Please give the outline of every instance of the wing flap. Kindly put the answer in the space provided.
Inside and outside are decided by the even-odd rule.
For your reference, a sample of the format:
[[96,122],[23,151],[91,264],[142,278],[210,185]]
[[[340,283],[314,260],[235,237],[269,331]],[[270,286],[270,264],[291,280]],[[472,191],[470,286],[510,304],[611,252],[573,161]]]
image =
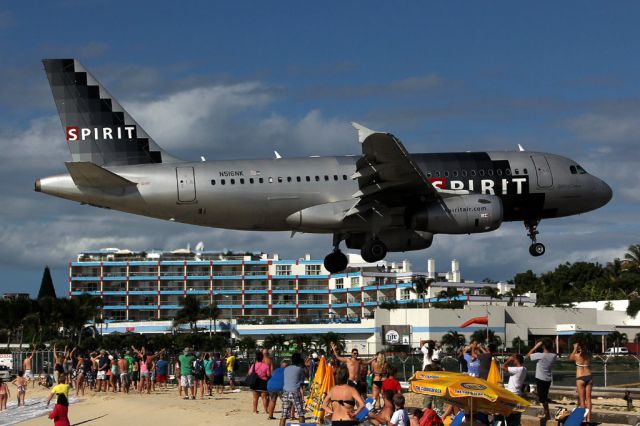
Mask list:
[[66,162],[65,164],[74,183],[78,186],[109,189],[137,186],[137,183],[131,181],[101,167],[91,162]]

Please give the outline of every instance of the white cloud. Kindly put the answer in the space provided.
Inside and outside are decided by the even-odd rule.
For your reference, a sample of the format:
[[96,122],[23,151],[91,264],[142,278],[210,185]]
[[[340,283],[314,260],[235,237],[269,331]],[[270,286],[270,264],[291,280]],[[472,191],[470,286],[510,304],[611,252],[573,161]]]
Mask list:
[[640,135],[640,122],[636,116],[618,114],[586,113],[570,119],[566,121],[567,127],[575,133],[578,137],[585,140],[606,143],[616,143],[620,144],[637,143]]

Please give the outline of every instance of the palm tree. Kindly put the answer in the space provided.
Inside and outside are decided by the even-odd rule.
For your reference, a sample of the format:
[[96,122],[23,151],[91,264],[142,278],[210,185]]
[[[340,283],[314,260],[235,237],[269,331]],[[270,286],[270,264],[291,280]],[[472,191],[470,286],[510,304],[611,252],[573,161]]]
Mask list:
[[[474,341],[480,343],[487,343],[487,330],[475,330],[470,337],[470,341]],[[502,341],[501,337],[495,334],[494,330],[489,329],[488,332],[489,337],[488,342],[493,344],[497,347],[502,346]]]
[[200,302],[196,296],[192,295],[186,295],[180,302],[181,309],[177,312],[173,322],[174,325],[189,324],[190,329],[193,333],[198,320],[202,319],[206,314],[201,307]]
[[490,304],[492,304],[492,300],[495,299],[502,299],[502,295],[501,295],[496,287],[490,286],[485,286],[480,289],[480,294],[486,296],[490,297]]
[[331,343],[335,343],[337,350],[339,353],[343,351],[345,347],[345,342],[344,338],[340,334],[332,332],[327,332],[327,333],[319,335],[317,341],[318,347],[325,349],[326,353],[331,353]]
[[[207,318],[209,318],[210,322],[210,327],[211,325],[211,321],[213,321],[213,333],[217,335],[217,330],[216,321],[217,319],[220,315],[221,311],[218,307],[216,302],[215,299],[212,303],[207,306],[206,311]],[[210,337],[211,335],[211,330],[210,332]]]
[[255,339],[253,337],[249,336],[243,336],[238,342],[238,347],[240,351],[244,352],[245,356],[248,356],[249,352],[253,352],[255,351],[257,347],[257,343]]
[[438,298],[446,298],[449,304],[450,302],[451,304],[451,299],[455,298],[462,294],[461,291],[460,291],[453,287],[448,287],[444,290],[440,291],[439,295],[438,293]]
[[456,352],[462,347],[466,344],[466,337],[462,334],[452,330],[449,331],[449,332],[443,335],[441,341],[442,345],[446,347],[449,352],[453,351]]
[[630,270],[640,270],[640,244],[637,244],[628,246],[628,251],[623,258],[628,262]]
[[628,342],[628,338],[626,333],[622,333],[616,330],[607,335],[606,340],[615,347],[624,346]]
[[278,355],[285,346],[287,341],[286,337],[282,334],[270,334],[265,337],[262,346],[268,349],[273,349]]
[[429,288],[436,280],[432,278],[427,278],[423,275],[417,275],[412,277],[413,285],[409,289],[416,294],[418,298],[422,299],[422,306],[424,309],[425,298]]
[[296,349],[301,352],[306,352],[310,349],[314,347],[314,341],[312,336],[308,334],[301,334],[299,335],[295,335],[290,341],[291,344],[295,345]]

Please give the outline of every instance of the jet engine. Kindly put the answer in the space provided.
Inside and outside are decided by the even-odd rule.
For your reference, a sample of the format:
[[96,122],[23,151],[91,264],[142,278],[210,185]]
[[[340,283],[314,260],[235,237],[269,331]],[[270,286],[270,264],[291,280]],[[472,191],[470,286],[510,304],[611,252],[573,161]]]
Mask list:
[[433,233],[452,234],[465,234],[487,232],[497,229],[501,225],[503,218],[503,206],[500,198],[494,195],[469,194],[442,198],[423,209],[407,215],[408,227],[415,230]]
[[[385,244],[387,251],[394,252],[401,252],[424,249],[431,246],[433,239],[433,234],[429,232],[402,229],[394,230],[381,231],[376,238]],[[371,237],[363,232],[357,234],[353,234],[345,241],[348,248],[353,249],[361,249]]]

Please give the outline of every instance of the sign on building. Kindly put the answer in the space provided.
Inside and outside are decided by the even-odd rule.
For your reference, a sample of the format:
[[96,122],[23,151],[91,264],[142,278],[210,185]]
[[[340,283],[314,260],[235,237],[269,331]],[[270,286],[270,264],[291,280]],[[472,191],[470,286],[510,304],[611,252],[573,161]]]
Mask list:
[[410,345],[411,327],[407,325],[382,325],[382,339],[384,344],[389,345]]

